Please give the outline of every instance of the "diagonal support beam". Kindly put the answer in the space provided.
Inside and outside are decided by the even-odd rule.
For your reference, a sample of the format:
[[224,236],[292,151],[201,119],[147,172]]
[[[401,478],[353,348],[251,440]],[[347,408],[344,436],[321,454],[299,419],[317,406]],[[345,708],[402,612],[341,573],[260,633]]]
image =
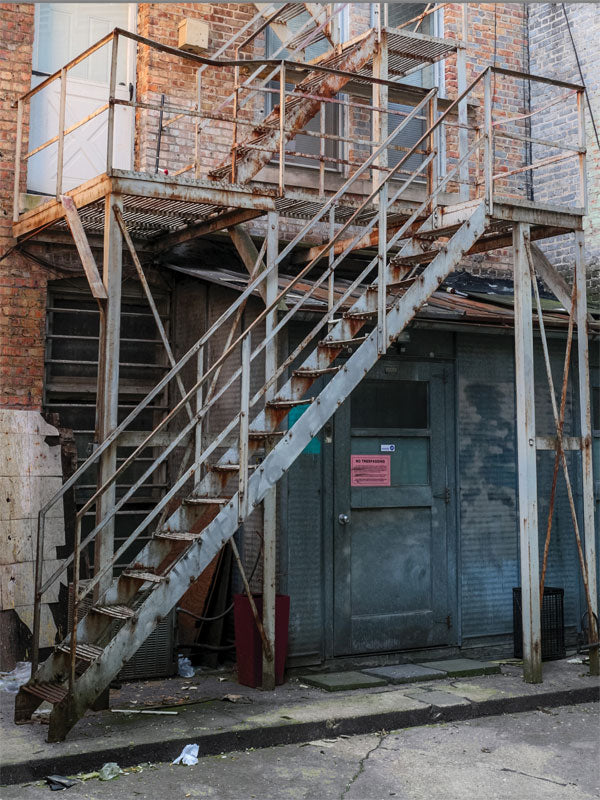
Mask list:
[[237,209],[220,214],[214,218],[190,225],[183,230],[164,235],[155,241],[154,248],[157,253],[168,251],[177,246],[204,236],[256,218],[263,215],[265,211],[260,211],[249,209]]
[[[251,237],[245,229],[240,225],[235,225],[228,228],[228,232],[233,243],[241,259],[249,274],[252,276],[252,271],[256,270],[254,277],[264,272],[266,268],[262,258],[259,259],[259,253]],[[258,287],[262,299],[266,304],[266,286],[264,280]]]
[[65,211],[65,216],[73,237],[74,242],[82,263],[92,294],[95,299],[105,301],[108,296],[90,247],[88,240],[76,207],[73,198],[67,195],[61,195],[61,202]]

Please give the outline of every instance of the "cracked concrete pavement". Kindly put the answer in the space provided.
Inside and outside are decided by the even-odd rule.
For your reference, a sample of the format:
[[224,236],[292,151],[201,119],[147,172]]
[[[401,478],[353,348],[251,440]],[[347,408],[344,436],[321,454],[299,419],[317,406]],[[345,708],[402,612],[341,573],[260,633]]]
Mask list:
[[[106,783],[93,779],[66,790],[68,800],[155,800],[159,798],[202,798],[213,800],[421,800],[462,800],[471,798],[491,800],[522,800],[527,796],[540,800],[579,800],[600,796],[598,704],[591,703],[409,728],[404,730],[339,738],[203,757],[195,767],[175,767],[163,763]],[[48,797],[48,786],[14,786],[1,788],[1,800],[35,800]]]

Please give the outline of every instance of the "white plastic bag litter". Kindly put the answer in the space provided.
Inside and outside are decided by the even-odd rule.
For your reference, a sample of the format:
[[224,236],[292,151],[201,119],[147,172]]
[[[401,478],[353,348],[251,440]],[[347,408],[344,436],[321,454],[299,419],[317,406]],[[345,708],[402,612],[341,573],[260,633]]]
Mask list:
[[179,656],[178,661],[178,673],[180,677],[189,678],[194,677],[195,671],[191,663],[190,659],[185,657]]
[[188,744],[183,749],[179,757],[178,757],[171,763],[175,765],[181,764],[189,766],[196,765],[198,762],[198,758],[199,746],[196,744]]
[[0,673],[0,690],[9,693],[14,694],[18,693],[20,687],[29,681],[31,674],[31,662],[17,662],[16,667],[11,672],[5,673]]
[[114,762],[106,762],[98,772],[98,776],[101,781],[106,781],[111,780],[117,777],[121,774],[121,770],[118,764]]

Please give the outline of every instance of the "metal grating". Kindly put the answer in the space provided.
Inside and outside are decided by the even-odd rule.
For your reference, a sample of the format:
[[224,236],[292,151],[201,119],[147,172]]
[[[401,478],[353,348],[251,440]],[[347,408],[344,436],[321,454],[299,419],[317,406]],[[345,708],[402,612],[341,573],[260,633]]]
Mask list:
[[[455,44],[448,40],[407,32],[402,32],[392,29],[388,29],[388,70],[390,75],[397,78],[404,76],[410,71],[421,65],[425,66],[436,62],[447,57],[457,49]],[[359,75],[372,77],[372,70],[368,67],[359,71]]]

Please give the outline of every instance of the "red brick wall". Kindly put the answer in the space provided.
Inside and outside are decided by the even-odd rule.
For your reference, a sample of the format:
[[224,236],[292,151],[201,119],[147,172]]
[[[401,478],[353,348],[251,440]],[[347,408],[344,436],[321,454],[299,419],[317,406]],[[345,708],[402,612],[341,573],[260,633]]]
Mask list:
[[[41,405],[43,372],[45,297],[47,275],[42,268],[18,254],[12,254],[0,263],[0,404],[5,407],[39,409]],[[14,164],[16,144],[16,109],[11,106],[17,96],[29,90],[31,76],[34,4],[0,4],[0,257],[15,244],[12,234],[12,215]],[[27,142],[27,118],[24,141]],[[24,178],[20,189],[25,190]]]
[[[209,26],[209,45],[208,54],[213,55],[240,28],[256,14],[254,4],[224,3],[144,3],[139,5],[138,20],[138,32],[145,37],[176,47],[178,43],[178,25],[185,18],[203,19]],[[159,104],[162,95],[176,107],[194,109],[197,97],[197,65],[144,47],[138,47],[137,96],[140,101]],[[162,133],[160,167],[173,172],[186,166],[194,159],[195,143],[195,122],[189,117],[177,121]],[[200,141],[199,160],[203,174],[221,162],[230,152],[231,138],[231,124],[213,120],[206,125]],[[159,112],[154,110],[140,110],[138,114],[138,129],[136,133],[136,161],[139,169],[154,171]],[[208,68],[202,75],[202,108],[206,111],[211,110],[231,93],[233,86],[233,68]],[[220,58],[234,58],[233,48],[229,48]],[[230,106],[223,112],[231,114]],[[260,47],[260,36],[256,41]]]

